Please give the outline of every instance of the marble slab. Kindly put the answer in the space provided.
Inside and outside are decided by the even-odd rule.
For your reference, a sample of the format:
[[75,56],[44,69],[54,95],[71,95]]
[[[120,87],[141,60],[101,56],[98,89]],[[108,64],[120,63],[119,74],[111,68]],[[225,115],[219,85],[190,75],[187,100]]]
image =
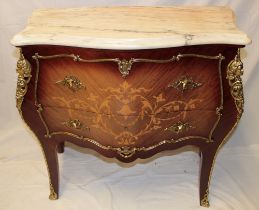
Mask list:
[[42,9],[34,11],[25,29],[21,32],[14,36],[11,42],[14,46],[35,45],[44,44],[106,49],[145,49],[160,48],[206,44],[224,44],[245,45],[250,43],[251,41],[246,34],[239,30],[235,24],[235,17],[231,9],[227,7],[86,7],[82,8],[56,9]]

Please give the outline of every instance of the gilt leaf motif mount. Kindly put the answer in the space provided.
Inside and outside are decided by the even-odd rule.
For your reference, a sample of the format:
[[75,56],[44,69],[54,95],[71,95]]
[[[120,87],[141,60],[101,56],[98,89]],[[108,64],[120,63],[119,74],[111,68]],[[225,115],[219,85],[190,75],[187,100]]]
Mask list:
[[174,82],[169,84],[168,87],[171,87],[176,89],[182,92],[182,93],[188,90],[192,90],[196,88],[201,86],[202,84],[203,83],[195,82],[193,81],[192,77],[186,76],[181,77],[179,80],[178,80]]
[[16,95],[16,106],[20,114],[21,116],[22,114],[22,113],[21,109],[24,98],[25,95],[28,89],[28,83],[30,82],[31,76],[31,68],[30,64],[24,57],[20,48],[19,50],[19,54],[20,56],[18,61],[17,62],[17,66],[16,70],[18,74],[17,84]]
[[79,91],[80,89],[84,89],[87,87],[75,76],[64,76],[66,77],[62,80],[57,81],[56,84],[60,84],[66,87],[73,92]]
[[243,75],[243,64],[240,58],[240,50],[239,48],[237,54],[235,57],[228,65],[227,70],[227,75],[226,79],[228,79],[231,94],[235,102],[236,107],[238,112],[238,114],[237,118],[240,119],[243,112],[244,102],[243,88],[241,76]]
[[[219,121],[221,115],[218,115],[218,119],[211,130],[208,137],[202,136],[185,136],[180,138],[176,138],[165,139],[149,146],[137,147],[136,143],[140,137],[150,132],[158,129],[162,129],[161,122],[164,121],[172,121],[180,118],[185,123],[187,111],[193,109],[203,99],[198,99],[187,101],[178,100],[166,101],[165,96],[162,92],[152,97],[155,99],[145,98],[152,89],[147,89],[143,87],[137,88],[134,87],[125,80],[119,87],[111,87],[99,90],[107,94],[108,96],[100,101],[99,101],[97,96],[90,92],[87,92],[88,96],[87,101],[78,99],[78,101],[73,100],[69,101],[61,97],[56,96],[52,100],[66,105],[67,108],[72,108],[76,103],[78,108],[82,106],[86,109],[98,117],[90,117],[89,123],[87,120],[88,116],[82,116],[91,128],[98,129],[114,137],[117,142],[117,145],[105,145],[92,138],[87,137],[64,131],[51,131],[45,121],[42,111],[38,111],[41,120],[46,129],[46,137],[51,137],[55,135],[66,135],[74,137],[82,141],[89,142],[104,150],[111,150],[117,152],[122,158],[129,158],[138,152],[144,152],[152,150],[165,144],[172,144],[190,139],[191,138],[198,138],[206,141],[206,143],[213,142],[210,140],[211,136]],[[221,61],[225,58],[220,54],[215,56],[211,56],[195,54],[179,54],[168,59],[162,60],[139,58],[125,59],[124,65],[121,63],[121,69],[125,76],[127,76],[133,64],[137,62],[148,63],[158,63],[160,64],[178,61],[183,58],[193,57],[207,59],[218,60],[218,67],[220,79],[221,79]],[[36,80],[35,78],[36,92],[35,103],[36,107],[41,106],[38,102],[37,95],[38,73],[40,68],[39,63],[39,59],[46,59],[71,58],[76,62],[94,63],[101,62],[114,62],[118,63],[123,60],[116,58],[94,59],[83,59],[73,54],[62,54],[47,56],[42,56],[36,53],[32,58],[36,60],[37,67],[36,70]],[[143,120],[144,116],[148,117],[145,119],[148,123],[143,124],[144,129],[138,127],[138,131],[134,131],[134,136],[130,129],[134,123]],[[113,103],[119,101],[121,105],[120,109],[117,109],[118,114],[114,114],[110,111]],[[121,126],[121,130],[114,130],[107,122],[112,120]],[[169,113],[177,108],[178,111],[181,104],[182,108],[178,115],[168,116],[160,113]],[[141,104],[140,109],[137,110],[128,102],[137,100]],[[103,117],[103,111],[108,112],[107,119]],[[135,111],[141,114],[139,115],[134,115]],[[119,117],[122,113],[123,117]]]

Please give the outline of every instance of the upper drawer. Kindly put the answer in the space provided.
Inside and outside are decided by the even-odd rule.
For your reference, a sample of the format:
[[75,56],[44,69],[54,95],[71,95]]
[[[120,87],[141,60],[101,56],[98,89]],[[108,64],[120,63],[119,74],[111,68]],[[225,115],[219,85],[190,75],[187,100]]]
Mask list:
[[[114,60],[110,59],[106,60],[85,60],[75,56],[64,55],[41,57],[37,57],[38,62],[38,80],[37,95],[39,103],[48,106],[60,107],[85,110],[96,113],[109,114],[136,115],[143,114],[154,114],[154,112],[167,112],[196,109],[214,110],[220,105],[221,97],[220,56],[203,56],[188,54],[184,54],[176,56],[169,56],[165,59],[136,59],[127,66],[120,66],[124,59]],[[129,74],[125,77],[127,70]],[[129,68],[122,70],[121,68]]]

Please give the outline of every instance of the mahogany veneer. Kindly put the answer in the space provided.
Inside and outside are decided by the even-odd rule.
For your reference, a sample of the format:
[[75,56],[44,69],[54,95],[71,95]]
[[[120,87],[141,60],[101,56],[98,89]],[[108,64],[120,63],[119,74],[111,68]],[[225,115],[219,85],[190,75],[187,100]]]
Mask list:
[[244,45],[215,44],[149,49],[123,50],[97,49],[52,45],[44,45],[34,44],[21,46],[20,58],[17,65],[18,78],[17,89],[17,107],[25,121],[38,138],[45,155],[50,177],[50,199],[57,199],[59,192],[58,163],[57,152],[64,153],[64,142],[68,141],[83,147],[90,148],[107,157],[114,157],[123,162],[130,162],[140,158],[148,158],[161,151],[175,149],[188,145],[199,147],[201,159],[200,184],[200,205],[208,206],[209,183],[214,160],[217,152],[237,124],[243,112],[243,91],[241,78],[243,65],[240,59],[239,49]]

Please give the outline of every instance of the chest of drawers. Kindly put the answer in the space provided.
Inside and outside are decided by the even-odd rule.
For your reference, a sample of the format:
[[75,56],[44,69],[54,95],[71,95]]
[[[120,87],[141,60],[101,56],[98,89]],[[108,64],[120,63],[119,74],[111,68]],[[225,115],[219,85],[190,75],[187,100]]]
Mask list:
[[240,58],[240,49],[250,42],[249,38],[235,27],[231,10],[224,7],[112,7],[110,8],[86,8],[39,10],[34,12],[25,30],[15,36],[11,42],[21,50],[17,64],[18,79],[16,97],[17,107],[23,119],[39,139],[47,163],[50,181],[50,199],[58,199],[58,165],[57,152],[64,152],[64,142],[68,141],[83,147],[88,147],[107,157],[114,157],[123,162],[130,162],[140,158],[147,158],[163,150],[171,150],[192,144],[200,149],[201,164],[200,181],[200,205],[208,206],[209,183],[214,160],[218,150],[236,126],[242,114],[244,101],[241,77],[243,73],[243,65]]

